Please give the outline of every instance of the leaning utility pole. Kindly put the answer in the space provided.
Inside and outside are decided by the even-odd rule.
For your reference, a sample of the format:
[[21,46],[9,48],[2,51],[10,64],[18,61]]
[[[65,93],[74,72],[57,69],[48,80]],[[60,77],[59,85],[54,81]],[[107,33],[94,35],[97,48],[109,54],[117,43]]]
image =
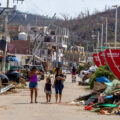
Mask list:
[[[39,33],[36,37],[35,35],[35,40],[39,39],[38,45],[36,46],[34,46],[33,50],[34,48],[34,50],[30,59],[27,64],[31,64],[32,61],[37,52],[37,51],[40,47],[40,46],[44,40],[45,34],[41,35],[41,33]],[[56,12],[52,18],[54,19],[51,23],[50,21],[50,25],[49,23],[48,28],[49,30],[50,26],[54,24],[55,20],[54,18],[55,18],[56,14]]]

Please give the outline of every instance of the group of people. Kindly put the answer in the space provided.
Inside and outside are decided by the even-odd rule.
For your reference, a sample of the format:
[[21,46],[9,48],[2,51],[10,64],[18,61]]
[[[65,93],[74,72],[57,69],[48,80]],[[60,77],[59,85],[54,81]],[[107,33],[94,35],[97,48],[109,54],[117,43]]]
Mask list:
[[[51,102],[52,87],[55,88],[55,94],[56,104],[58,101],[58,97],[59,99],[59,103],[61,103],[62,96],[62,92],[64,87],[64,84],[63,84],[65,80],[65,76],[62,74],[62,70],[61,68],[57,68],[56,71],[55,79],[53,85],[51,82],[51,78],[47,77],[49,78],[46,78],[46,82],[45,84],[44,91],[46,95],[46,101],[47,103]],[[30,81],[29,85],[30,91],[31,100],[30,103],[33,103],[33,94],[35,91],[35,103],[37,103],[38,89],[37,91],[38,86],[38,82],[37,75],[41,75],[42,74],[37,67],[33,67],[31,71],[30,73],[29,71]]]

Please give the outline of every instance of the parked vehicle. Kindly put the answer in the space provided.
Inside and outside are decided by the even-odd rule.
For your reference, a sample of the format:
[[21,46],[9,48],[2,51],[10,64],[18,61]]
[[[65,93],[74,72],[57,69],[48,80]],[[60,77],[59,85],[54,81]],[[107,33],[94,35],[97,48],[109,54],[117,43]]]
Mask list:
[[10,70],[14,70],[15,71],[20,72],[21,67],[19,66],[10,66]]
[[71,71],[70,70],[66,70],[66,74],[71,74]]
[[24,65],[23,68],[26,69],[30,69],[30,65]]
[[96,71],[97,67],[96,66],[92,66],[87,70],[82,70],[79,75],[80,78],[82,78],[86,75],[91,74],[89,73],[94,73]]
[[25,78],[28,82],[30,78],[28,75],[28,72],[32,70],[31,69],[34,67],[37,67],[40,71],[41,72],[43,73],[42,75],[38,75],[37,77],[39,78],[37,79],[44,80],[44,75],[44,69],[42,65],[24,65],[22,71],[21,69],[21,74],[23,78]]
[[20,79],[20,73],[15,70],[9,70],[6,74],[9,79],[9,81],[11,81],[19,83]]
[[32,67],[36,67],[41,71],[39,72],[44,72],[44,69],[42,65],[33,65],[29,67],[31,68],[29,69],[32,69]]
[[91,66],[89,69],[90,72],[95,72],[97,68],[96,66]]
[[9,81],[8,77],[6,75],[2,74],[0,74],[0,78],[2,82],[3,85],[7,85]]
[[71,72],[67,67],[63,67],[62,70],[63,73],[66,74],[71,74]]

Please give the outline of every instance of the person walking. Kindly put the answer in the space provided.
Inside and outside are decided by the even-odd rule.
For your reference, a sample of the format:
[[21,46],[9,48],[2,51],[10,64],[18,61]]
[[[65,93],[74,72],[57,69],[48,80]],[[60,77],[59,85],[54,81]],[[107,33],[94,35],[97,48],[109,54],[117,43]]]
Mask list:
[[75,66],[73,66],[72,71],[72,81],[73,83],[76,82],[76,70]]
[[52,88],[51,80],[52,79],[48,78],[47,77],[44,89],[44,91],[46,94],[46,102],[48,103],[49,102],[50,104],[51,100],[51,96],[52,92],[51,86]]
[[[62,73],[62,69],[61,68],[57,68],[56,71],[56,73],[54,83],[55,90],[56,96],[55,94],[56,102],[57,104],[58,98],[59,97],[59,103],[61,103],[62,96],[62,92],[64,87],[63,82],[65,81],[65,77]],[[58,95],[59,95],[60,96],[58,96]]]
[[37,103],[37,92],[38,82],[37,75],[41,75],[41,73],[37,67],[32,67],[31,73],[30,71],[29,74],[30,80],[29,85],[30,91],[31,103],[33,103],[33,93],[35,90],[35,103]]

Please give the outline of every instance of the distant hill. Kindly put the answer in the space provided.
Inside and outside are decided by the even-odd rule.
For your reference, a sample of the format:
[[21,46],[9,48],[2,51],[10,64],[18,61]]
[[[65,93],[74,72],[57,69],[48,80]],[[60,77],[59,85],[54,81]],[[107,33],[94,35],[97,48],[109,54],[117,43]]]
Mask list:
[[[94,44],[95,47],[96,46],[97,40],[97,32],[100,31],[101,33],[101,24],[104,23],[104,42],[105,40],[105,19],[107,16],[108,20],[108,41],[114,41],[114,37],[115,21],[115,9],[108,9],[104,12],[99,12],[97,11],[92,15],[89,14],[89,10],[87,13],[88,14],[81,13],[78,17],[71,19],[59,20],[61,19],[56,19],[56,25],[69,28],[70,30],[71,40],[73,44],[74,41],[74,44],[80,44],[84,46],[85,46],[86,50],[88,48],[91,52]],[[10,23],[15,23],[19,24],[28,25],[26,24],[36,25],[36,24],[41,26],[44,25],[48,25],[53,19],[46,16],[36,15],[28,13],[24,13],[17,11],[16,14],[12,13],[13,14],[9,16]],[[118,41],[120,41],[120,7],[118,9]],[[66,18],[67,18],[67,16],[63,16]]]
[[[108,39],[109,43],[111,40],[113,43],[114,39],[114,35],[115,23],[115,8],[114,10],[109,9],[104,12],[98,12],[92,15],[87,14],[84,18],[83,12],[81,15],[74,19],[68,20],[65,21],[63,25],[63,26],[67,26],[74,34],[75,38],[76,44],[80,43],[81,44],[85,46],[86,48],[88,43],[88,48],[92,49],[94,43],[94,46],[96,46],[97,40],[97,35],[95,38],[95,34],[96,36],[98,31],[102,32],[101,31],[101,24],[104,23],[104,42],[105,40],[105,19],[107,16],[108,20]],[[120,11],[120,6],[118,9],[118,41],[120,41],[120,13],[119,15]],[[94,37],[94,38],[92,37],[93,35]],[[89,13],[89,11],[87,12]],[[82,19],[81,17],[82,15]]]
[[40,25],[48,25],[51,20],[52,19],[46,16],[37,15],[29,13],[23,13],[18,11],[15,13],[13,13],[10,15],[9,16],[10,23],[16,23],[24,25],[30,24],[33,25],[37,25],[35,24]]

